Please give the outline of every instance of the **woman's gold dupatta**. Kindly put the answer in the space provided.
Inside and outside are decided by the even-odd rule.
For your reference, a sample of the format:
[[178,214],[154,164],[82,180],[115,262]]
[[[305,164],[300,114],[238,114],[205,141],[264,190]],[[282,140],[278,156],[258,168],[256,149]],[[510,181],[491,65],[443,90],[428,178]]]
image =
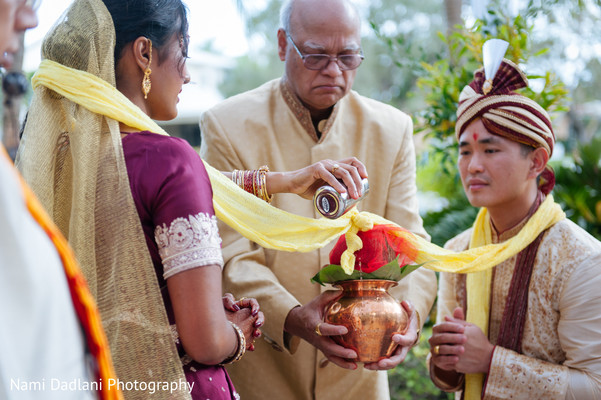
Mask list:
[[[185,378],[168,321],[152,263],[130,189],[122,147],[118,121],[92,111],[42,85],[35,87],[17,163],[24,177],[72,247],[98,306],[109,343],[116,372],[121,383],[148,382],[183,382],[182,389],[174,392],[158,390],[152,398],[190,399]],[[76,0],[43,40],[42,58],[94,76],[115,88],[114,53],[115,35],[111,16],[101,0]],[[149,391],[123,390],[124,397],[130,399],[148,399]],[[82,92],[93,96],[84,85]]]

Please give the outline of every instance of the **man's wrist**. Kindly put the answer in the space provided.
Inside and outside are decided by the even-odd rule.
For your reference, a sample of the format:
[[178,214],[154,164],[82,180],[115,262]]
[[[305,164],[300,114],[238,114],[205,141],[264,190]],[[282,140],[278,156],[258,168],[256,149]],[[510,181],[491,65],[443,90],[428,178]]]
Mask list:
[[439,368],[435,366],[431,358],[429,360],[429,367],[430,377],[435,386],[442,390],[446,392],[454,392],[460,390],[463,386],[465,375],[454,371],[446,371]]
[[289,312],[284,322],[283,337],[283,342],[284,346],[291,354],[295,353],[300,343],[300,338],[293,333],[294,329],[294,322],[295,318],[294,313],[296,313],[300,307],[300,305],[295,305]]
[[490,370],[496,347],[498,346],[494,345],[493,345],[491,350],[490,355],[488,359],[488,363],[487,364],[484,372],[485,374],[489,374]]
[[285,177],[286,173],[278,172],[268,172],[266,175],[266,187],[268,194],[272,195],[276,193],[285,193],[290,191],[290,190],[287,184],[288,183]]
[[285,319],[284,324],[284,332],[289,334],[294,335],[293,331],[295,330],[294,327],[294,322],[296,318],[294,315],[298,310],[300,307],[300,305],[297,305],[291,309],[288,313]]

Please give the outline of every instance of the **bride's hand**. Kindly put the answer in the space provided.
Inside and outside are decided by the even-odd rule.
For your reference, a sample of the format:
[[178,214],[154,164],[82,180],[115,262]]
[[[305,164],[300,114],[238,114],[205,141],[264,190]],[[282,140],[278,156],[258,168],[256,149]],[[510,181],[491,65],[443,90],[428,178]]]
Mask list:
[[227,292],[223,297],[223,302],[228,320],[239,326],[245,334],[248,351],[254,351],[254,340],[262,335],[260,328],[264,323],[264,316],[259,307],[257,300],[253,298],[246,298],[244,297],[238,300],[235,300],[233,295]]

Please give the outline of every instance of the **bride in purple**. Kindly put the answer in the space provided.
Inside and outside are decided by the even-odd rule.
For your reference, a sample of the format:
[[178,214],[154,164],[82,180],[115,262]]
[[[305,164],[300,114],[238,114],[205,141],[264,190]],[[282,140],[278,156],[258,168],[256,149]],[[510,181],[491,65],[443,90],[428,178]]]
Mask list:
[[[83,267],[93,258],[86,277],[97,296],[118,374],[159,382],[166,379],[155,367],[162,362],[174,364],[163,370],[176,377],[183,370],[193,399],[239,399],[223,365],[240,359],[247,350],[253,351],[253,341],[260,336],[264,318],[255,299],[236,299],[230,294],[223,295],[221,277],[223,261],[209,178],[202,162],[195,150],[184,140],[137,129],[119,121],[122,148],[108,140],[94,142],[101,150],[89,147],[84,151],[77,147],[82,135],[106,137],[105,132],[116,121],[86,110],[43,87],[36,89],[29,117],[30,121],[44,121],[46,132],[26,127],[22,150],[24,163],[28,152],[38,154],[37,162],[50,158],[54,183],[35,178],[45,173],[25,164],[35,192],[52,192],[42,197],[54,208],[53,215],[62,230],[66,230]],[[68,67],[89,72],[109,82],[114,79],[118,90],[148,116],[158,121],[176,118],[178,97],[183,85],[190,81],[186,64],[188,45],[187,11],[181,0],[77,0],[45,40],[43,51],[46,58]],[[159,329],[147,329],[142,315],[150,303],[143,293],[130,293],[131,304],[109,303],[129,289],[120,278],[127,274],[130,283],[138,278],[137,271],[150,270],[151,266],[136,269],[123,251],[120,256],[105,256],[121,244],[113,236],[127,236],[120,230],[132,224],[124,220],[103,224],[98,222],[121,204],[109,189],[127,179],[144,238],[128,234],[126,241],[147,247],[162,300],[169,325],[171,343],[147,338],[165,334]],[[357,197],[362,178],[367,176],[364,166],[355,157],[339,161],[325,160],[297,171],[270,174],[266,169],[225,173],[246,190],[266,200],[274,193],[289,192],[310,198],[317,187],[327,183],[342,191],[344,183],[352,197]],[[94,197],[94,226],[85,228],[97,232],[93,241],[75,236],[77,219],[69,219],[68,214],[77,212],[76,201],[85,204],[89,199]],[[91,168],[95,184],[91,190],[74,183],[90,150],[100,154],[98,169]],[[50,156],[35,145],[37,137],[60,131]],[[158,347],[175,347],[180,359],[173,362],[156,357]],[[112,265],[118,265],[116,271],[123,271],[108,284],[100,278]],[[86,131],[86,123],[99,116],[101,129],[91,132]],[[114,70],[107,71],[106,54],[114,54]],[[114,27],[115,45],[101,36]],[[139,331],[152,332],[147,336],[127,335],[125,328]],[[73,204],[65,204],[55,199],[66,191]],[[123,157],[127,176],[120,175],[119,157]],[[173,398],[169,393],[157,392],[152,398]],[[145,393],[128,393],[126,397],[145,398]],[[116,160],[107,156],[106,148],[119,155]],[[45,115],[60,115],[60,122]],[[93,250],[77,252],[86,245]],[[112,28],[102,21],[112,20]]]

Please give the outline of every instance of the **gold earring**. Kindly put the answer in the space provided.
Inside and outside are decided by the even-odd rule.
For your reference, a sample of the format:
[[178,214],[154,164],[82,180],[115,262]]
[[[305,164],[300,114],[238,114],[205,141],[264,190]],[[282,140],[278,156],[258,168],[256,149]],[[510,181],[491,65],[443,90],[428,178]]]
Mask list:
[[152,72],[150,67],[152,60],[152,43],[150,39],[149,40],[149,46],[150,44],[149,53],[149,62],[144,72],[144,76],[142,82],[142,91],[144,94],[144,99],[147,99],[147,96],[151,89],[151,82],[150,78],[151,72]]

